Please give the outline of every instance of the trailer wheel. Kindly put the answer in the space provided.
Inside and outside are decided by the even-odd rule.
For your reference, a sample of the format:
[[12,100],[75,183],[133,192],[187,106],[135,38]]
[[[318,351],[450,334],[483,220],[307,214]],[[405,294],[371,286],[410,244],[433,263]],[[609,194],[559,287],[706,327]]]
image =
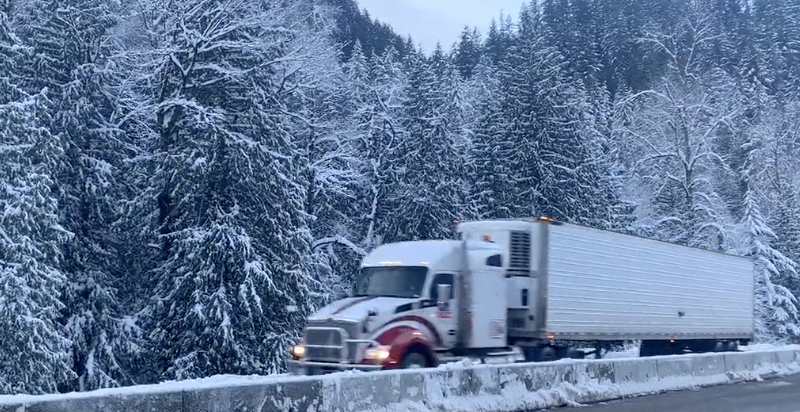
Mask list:
[[556,361],[563,357],[558,348],[551,346],[544,346],[541,350],[541,358],[543,362],[549,362]]
[[428,363],[426,357],[422,354],[418,352],[414,351],[409,353],[404,356],[401,365],[402,369],[426,368]]

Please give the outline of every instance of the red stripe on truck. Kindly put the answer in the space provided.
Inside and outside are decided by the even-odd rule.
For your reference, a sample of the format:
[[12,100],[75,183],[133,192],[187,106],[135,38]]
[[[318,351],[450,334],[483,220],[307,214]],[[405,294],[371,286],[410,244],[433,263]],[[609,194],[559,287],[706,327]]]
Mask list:
[[406,321],[417,322],[423,325],[434,336],[436,347],[443,347],[443,341],[441,337],[436,328],[429,320],[419,316],[413,315],[407,315],[405,316],[397,317],[387,322],[375,330],[379,330],[388,325],[395,323]]
[[435,357],[428,341],[421,334],[416,327],[401,325],[389,329],[382,333],[376,340],[379,344],[389,346],[389,356],[383,363],[384,369],[397,369],[402,367],[402,361],[410,346],[416,343],[422,344],[424,348],[422,350],[423,354],[432,359],[432,366],[436,364]]

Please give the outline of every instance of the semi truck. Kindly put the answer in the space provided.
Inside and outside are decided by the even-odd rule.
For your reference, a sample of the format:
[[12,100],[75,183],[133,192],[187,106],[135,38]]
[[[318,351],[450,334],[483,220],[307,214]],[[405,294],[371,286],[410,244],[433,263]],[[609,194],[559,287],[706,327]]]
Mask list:
[[737,351],[739,345],[747,344],[754,336],[754,262],[747,258],[544,218],[510,219],[459,222],[457,226],[458,239],[410,241],[379,245],[364,257],[351,294],[324,307],[308,318],[301,341],[290,349],[289,362],[290,373],[307,375],[352,369],[367,370],[432,367],[466,358],[481,363],[499,363],[552,361],[564,358],[601,357],[612,347],[628,341],[640,341],[639,356],[652,356],[684,353]]

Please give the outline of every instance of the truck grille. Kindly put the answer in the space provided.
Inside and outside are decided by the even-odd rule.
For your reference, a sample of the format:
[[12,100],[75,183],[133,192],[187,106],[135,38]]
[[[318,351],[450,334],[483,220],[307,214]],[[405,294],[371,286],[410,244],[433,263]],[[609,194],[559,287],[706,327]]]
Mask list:
[[359,328],[359,323],[355,322],[335,321],[310,321],[305,331],[304,338],[306,349],[305,359],[312,361],[327,362],[334,362],[353,361],[357,350],[357,343],[347,341],[351,339],[358,339],[361,334]]
[[348,339],[358,339],[361,335],[360,323],[355,321],[329,320],[310,320],[307,325],[308,328],[342,328],[346,333]]
[[510,234],[510,249],[509,264],[507,272],[513,276],[530,276],[531,264],[531,233],[528,231],[512,231]]

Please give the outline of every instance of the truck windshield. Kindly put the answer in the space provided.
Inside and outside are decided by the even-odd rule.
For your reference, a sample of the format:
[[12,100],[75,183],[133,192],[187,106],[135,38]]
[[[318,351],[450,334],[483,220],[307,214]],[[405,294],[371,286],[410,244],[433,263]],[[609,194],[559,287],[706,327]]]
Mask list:
[[367,267],[362,269],[354,288],[354,296],[377,296],[411,298],[417,298],[421,297],[425,281],[428,271],[428,267],[408,266],[395,266],[393,267]]

